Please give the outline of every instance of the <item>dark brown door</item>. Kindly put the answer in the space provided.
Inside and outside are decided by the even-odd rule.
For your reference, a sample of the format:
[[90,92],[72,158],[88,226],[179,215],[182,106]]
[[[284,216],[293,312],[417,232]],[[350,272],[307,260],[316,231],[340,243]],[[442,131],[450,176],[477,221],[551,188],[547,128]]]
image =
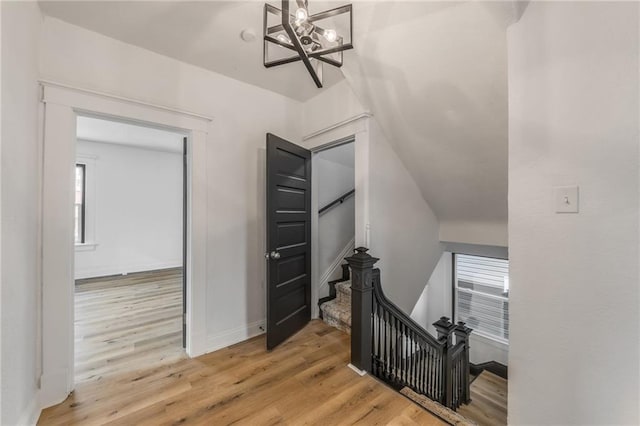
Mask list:
[[311,247],[310,243],[311,231],[311,152],[271,134],[267,134],[267,282],[267,349],[272,349],[309,323],[311,315]]

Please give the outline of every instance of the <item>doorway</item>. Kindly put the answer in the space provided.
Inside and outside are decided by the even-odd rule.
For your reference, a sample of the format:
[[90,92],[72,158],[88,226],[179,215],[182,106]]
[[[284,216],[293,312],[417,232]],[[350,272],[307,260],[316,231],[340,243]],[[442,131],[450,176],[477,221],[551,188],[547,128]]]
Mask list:
[[335,289],[328,283],[333,283],[343,277],[345,272],[342,267],[344,263],[344,258],[352,254],[355,247],[355,143],[353,137],[313,153],[313,164],[316,175],[314,179],[315,184],[314,189],[317,202],[317,269],[318,297],[320,301],[330,299],[335,296]]
[[186,254],[185,250],[186,186],[185,161],[186,137],[184,133],[108,119],[79,115],[77,119],[74,211],[74,334],[75,342],[74,365],[75,383],[98,380],[105,376],[172,362],[184,357],[184,325],[186,283],[184,269]]
[[63,401],[74,388],[74,270],[75,259],[73,209],[76,154],[77,116],[90,116],[172,131],[187,135],[187,200],[186,241],[187,257],[184,269],[186,276],[186,315],[185,322],[186,352],[189,357],[194,357],[205,353],[207,348],[206,309],[206,229],[207,195],[207,135],[212,121],[210,117],[135,100],[49,82],[41,82],[44,122],[42,225],[42,306],[41,339],[42,352],[40,400],[43,408]]

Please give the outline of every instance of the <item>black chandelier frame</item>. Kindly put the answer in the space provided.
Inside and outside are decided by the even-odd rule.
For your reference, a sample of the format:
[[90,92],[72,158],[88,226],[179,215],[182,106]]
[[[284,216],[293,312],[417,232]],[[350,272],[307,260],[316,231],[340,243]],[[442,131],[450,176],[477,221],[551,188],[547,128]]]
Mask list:
[[[267,3],[264,7],[263,28],[264,39],[263,56],[263,63],[266,68],[302,61],[317,87],[322,89],[322,64],[324,63],[340,68],[343,64],[343,52],[353,48],[353,9],[351,4],[342,6],[308,16],[306,21],[312,24],[318,21],[347,13],[349,14],[349,42],[344,44],[344,37],[340,36],[336,37],[337,46],[326,48],[311,52],[307,52],[291,23],[293,16],[290,12],[290,0],[282,0],[282,10]],[[298,56],[269,61],[267,57],[268,42],[296,52]],[[268,13],[281,17],[281,23],[270,27],[268,25]],[[290,44],[279,40],[272,35],[284,30],[292,44]],[[323,36],[325,29],[314,24],[314,33]],[[338,61],[325,56],[340,53]],[[318,61],[313,64],[312,59]],[[297,0],[299,4],[302,0]]]

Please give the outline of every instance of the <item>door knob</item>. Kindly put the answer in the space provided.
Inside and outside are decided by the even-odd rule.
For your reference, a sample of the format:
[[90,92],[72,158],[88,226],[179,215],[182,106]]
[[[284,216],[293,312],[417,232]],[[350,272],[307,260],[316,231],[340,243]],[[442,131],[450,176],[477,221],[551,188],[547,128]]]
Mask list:
[[276,251],[272,251],[270,254],[271,259],[276,260],[280,259],[280,253]]

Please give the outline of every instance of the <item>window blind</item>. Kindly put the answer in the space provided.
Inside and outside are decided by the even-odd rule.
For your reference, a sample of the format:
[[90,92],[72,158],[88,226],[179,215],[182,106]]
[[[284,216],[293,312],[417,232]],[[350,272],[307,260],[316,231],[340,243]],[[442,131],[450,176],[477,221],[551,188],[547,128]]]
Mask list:
[[457,254],[456,259],[456,312],[458,320],[463,321],[477,333],[502,342],[508,342],[509,333],[508,304],[509,279],[508,275],[509,265],[507,260],[488,258],[476,256]]

